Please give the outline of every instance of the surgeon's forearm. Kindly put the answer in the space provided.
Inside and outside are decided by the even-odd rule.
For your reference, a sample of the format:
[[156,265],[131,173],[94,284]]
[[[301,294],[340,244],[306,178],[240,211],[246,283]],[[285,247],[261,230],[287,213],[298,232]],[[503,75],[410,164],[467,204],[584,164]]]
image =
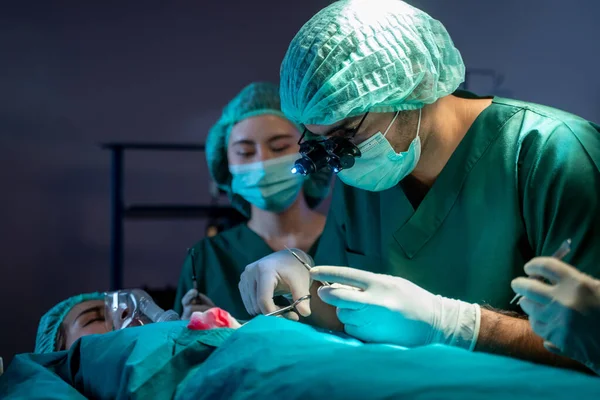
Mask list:
[[589,373],[590,372],[586,367],[579,363],[570,359],[553,354],[546,350],[543,345],[543,339],[536,335],[532,330],[530,326],[529,321],[501,314],[497,312],[482,308],[481,311],[481,322],[478,340],[476,344],[475,351],[504,355],[525,360],[557,367],[573,369]]

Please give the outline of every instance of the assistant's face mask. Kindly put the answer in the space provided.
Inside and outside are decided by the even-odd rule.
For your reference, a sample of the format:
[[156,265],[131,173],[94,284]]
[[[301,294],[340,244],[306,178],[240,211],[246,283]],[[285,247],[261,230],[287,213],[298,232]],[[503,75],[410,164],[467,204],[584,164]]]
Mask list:
[[367,140],[358,146],[362,156],[355,159],[355,165],[351,168],[340,171],[338,175],[345,184],[361,189],[375,192],[386,190],[396,185],[414,170],[419,160],[421,152],[421,144],[419,134],[421,118],[421,111],[420,109],[416,135],[406,152],[397,153],[385,137],[398,116],[398,111],[384,133],[378,132]]
[[179,315],[172,310],[165,311],[156,304],[148,293],[139,289],[131,289],[112,292],[107,292],[104,299],[105,305],[105,324],[108,331],[124,329],[129,327],[142,326],[151,323],[179,320]]
[[305,178],[298,174],[293,174],[291,170],[299,155],[295,153],[289,155],[268,160],[249,164],[230,165],[229,170],[232,175],[232,192],[241,196],[250,203],[261,209],[273,212],[281,212],[290,207],[297,197]]

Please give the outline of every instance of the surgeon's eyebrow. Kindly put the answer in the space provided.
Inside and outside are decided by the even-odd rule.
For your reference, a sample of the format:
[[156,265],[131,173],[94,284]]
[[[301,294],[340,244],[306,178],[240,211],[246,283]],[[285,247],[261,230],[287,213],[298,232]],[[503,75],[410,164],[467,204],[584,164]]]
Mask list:
[[328,137],[332,135],[334,133],[341,130],[345,130],[352,129],[347,126],[347,125],[353,121],[346,121],[342,123],[329,129],[329,130],[324,133],[324,136]]
[[77,316],[74,320],[75,323],[80,317],[81,317],[86,314],[92,313],[95,312],[100,313],[103,307],[99,306],[95,306],[84,310],[80,313]]
[[330,136],[337,131],[344,129],[351,129],[345,126],[350,122],[346,121],[341,123],[340,124],[329,129],[325,132],[321,134],[317,134],[311,131],[307,128],[305,126],[301,139],[308,133],[309,134],[313,136],[323,136],[327,137]]
[[[361,116],[354,117],[346,120],[338,125],[331,128],[323,134],[325,137],[329,137],[338,131],[352,131],[357,129],[361,124],[364,120],[368,114],[368,112]],[[351,126],[357,122],[359,122],[355,126]]]

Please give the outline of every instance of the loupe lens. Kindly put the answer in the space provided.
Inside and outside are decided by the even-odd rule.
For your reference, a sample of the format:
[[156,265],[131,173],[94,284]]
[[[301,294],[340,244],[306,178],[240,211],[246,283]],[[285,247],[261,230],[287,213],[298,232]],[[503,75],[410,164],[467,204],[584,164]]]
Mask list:
[[291,171],[291,172],[295,174],[299,174],[305,176],[313,172],[314,172],[315,168],[314,164],[311,160],[306,158],[307,157],[303,157],[300,159],[296,160],[294,166]]
[[343,169],[342,164],[341,166],[340,160],[336,157],[334,156],[329,158],[329,164],[333,171],[333,172],[337,174],[339,172]]
[[323,141],[309,140],[300,144],[300,153],[302,157],[296,161],[294,166],[292,169],[292,173],[297,173],[306,176],[327,167],[329,155],[324,146]]
[[355,157],[353,156],[348,154],[344,154],[339,158],[340,162],[341,165],[343,169],[348,169],[354,166],[355,162]]
[[337,137],[332,137],[326,141],[325,148],[329,155],[328,161],[334,172],[337,173],[344,169],[347,169],[353,167],[355,163],[355,158],[361,156],[360,150],[355,145],[345,138]]

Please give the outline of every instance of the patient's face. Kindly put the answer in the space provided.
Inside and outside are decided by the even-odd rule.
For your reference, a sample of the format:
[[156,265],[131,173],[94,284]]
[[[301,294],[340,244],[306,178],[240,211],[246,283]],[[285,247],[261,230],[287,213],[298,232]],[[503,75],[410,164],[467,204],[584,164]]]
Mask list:
[[63,321],[63,325],[65,336],[65,350],[68,350],[76,340],[84,336],[95,334],[100,334],[108,332],[104,322],[104,302],[101,300],[89,300],[78,304],[72,308]]

